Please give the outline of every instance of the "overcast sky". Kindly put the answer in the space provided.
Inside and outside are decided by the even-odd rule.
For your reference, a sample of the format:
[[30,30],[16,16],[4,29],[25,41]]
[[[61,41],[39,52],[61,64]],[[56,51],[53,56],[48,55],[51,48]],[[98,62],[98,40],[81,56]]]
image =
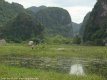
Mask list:
[[11,3],[12,2],[16,2],[21,4],[26,8],[33,6],[41,6],[42,5],[56,7],[61,7],[67,10],[68,10],[68,11],[70,14],[73,22],[80,23],[83,21],[85,15],[90,11],[91,11],[95,4],[97,0],[4,0],[10,2]]

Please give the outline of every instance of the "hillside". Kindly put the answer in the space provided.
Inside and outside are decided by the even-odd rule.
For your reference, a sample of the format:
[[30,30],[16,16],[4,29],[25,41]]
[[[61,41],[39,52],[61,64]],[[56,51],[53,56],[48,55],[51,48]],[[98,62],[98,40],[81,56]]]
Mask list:
[[91,11],[90,13],[89,11],[89,14],[88,12],[84,18],[83,23],[82,21],[81,27],[79,31],[79,35],[82,39],[83,37],[85,28],[88,20],[90,16]]
[[84,42],[89,42],[93,43],[97,45],[105,45],[107,40],[107,35],[106,37],[107,33],[107,0],[98,0],[95,6],[94,7],[94,8],[91,13],[88,21],[86,25],[86,27],[83,38],[84,40]]
[[3,1],[5,0],[0,0],[0,27],[8,21],[12,19],[14,17],[19,13],[22,12],[24,12],[24,10],[23,6],[17,3],[13,3],[11,4],[7,2]]
[[24,10],[23,6],[17,3],[9,3],[3,0],[0,0],[0,27],[2,27],[6,24],[12,19],[16,17],[19,13],[24,12],[25,12],[33,16],[34,17],[36,17],[36,20],[33,21],[39,20],[37,21],[40,22],[45,28],[45,33],[49,35],[60,35],[68,37],[72,37],[73,33],[72,29],[72,25],[69,25],[72,23],[71,20],[69,13],[64,9],[56,7],[45,7],[47,6],[33,7],[35,6],[25,9]]
[[[36,13],[35,14],[36,18],[45,26],[45,30],[46,34],[53,35],[58,35],[67,36],[71,37],[72,35],[72,25],[68,25],[71,24],[71,19],[69,14],[68,11],[67,11],[64,9],[56,7],[47,7],[47,8],[40,10]],[[30,11],[34,12],[34,8],[33,10],[31,9]],[[35,8],[35,11],[38,11],[36,9],[38,8]],[[70,35],[68,34],[71,33]]]
[[13,19],[9,21],[9,22],[4,25],[6,26],[3,26],[1,31],[3,35],[4,38],[8,41],[20,42],[25,41],[30,39],[31,41],[33,37],[33,40],[37,40],[38,37],[38,39],[42,38],[43,28],[43,26],[37,21],[39,20],[37,20],[32,16],[24,12],[24,13],[17,14],[19,15],[17,16]]
[[[43,37],[42,32],[43,34],[43,29],[44,29],[40,22],[35,18],[35,16],[29,14],[29,12],[23,8],[23,6],[17,3],[9,3],[3,0],[0,0],[0,39],[4,38],[7,42],[20,42],[25,41],[31,39],[29,40],[39,41],[37,40],[41,41],[42,40],[41,38]],[[30,13],[32,13],[31,11]]]

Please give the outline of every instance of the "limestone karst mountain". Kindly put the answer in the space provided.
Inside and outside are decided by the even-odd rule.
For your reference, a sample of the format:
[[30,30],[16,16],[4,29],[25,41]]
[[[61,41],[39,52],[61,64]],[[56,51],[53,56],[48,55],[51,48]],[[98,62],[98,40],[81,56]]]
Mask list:
[[101,45],[105,45],[107,40],[107,0],[98,0],[95,6],[94,7],[94,8],[90,14],[90,16],[87,22],[84,34],[83,38],[84,42],[90,42],[94,44]]
[[71,18],[67,10],[57,7],[44,7],[46,8],[42,7],[42,9],[38,11],[38,8],[35,7],[35,10],[33,6],[33,11],[31,8],[27,9],[35,13],[36,18],[45,26],[45,31],[47,34],[54,35],[61,35],[67,37],[72,37],[73,33],[72,28],[71,22],[72,24]]
[[83,37],[85,28],[87,23],[90,16],[90,12],[85,15],[87,16],[85,16],[83,21],[80,27],[79,34],[79,35],[81,38],[82,40]]

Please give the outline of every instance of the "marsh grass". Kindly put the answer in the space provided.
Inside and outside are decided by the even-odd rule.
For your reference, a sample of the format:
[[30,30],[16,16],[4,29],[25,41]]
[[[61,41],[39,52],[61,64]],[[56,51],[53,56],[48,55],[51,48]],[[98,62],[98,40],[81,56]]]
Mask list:
[[[101,59],[103,60],[107,58],[107,47],[97,46],[85,46],[69,45],[63,45],[65,44],[57,45],[41,44],[35,46],[35,47],[32,51],[31,47],[26,44],[7,44],[3,45],[0,45],[0,57],[1,61],[3,57],[5,59],[8,57],[25,58],[32,58],[41,57],[56,58],[60,58],[58,57],[65,58],[78,58],[95,59]],[[36,69],[29,69],[25,67],[26,68],[18,67],[19,66],[14,67],[7,65],[9,66],[3,65],[2,64],[4,63],[1,63],[0,66],[0,78],[12,78],[10,77],[19,78],[39,78],[39,80],[105,80],[102,77],[98,76],[93,73],[92,74],[88,74],[85,76],[77,76],[79,77],[71,75],[70,75],[66,73],[60,73],[50,70],[51,71]]]
[[[32,57],[36,56],[41,57],[52,57],[50,58],[63,57],[70,58],[72,57],[85,58],[102,59],[106,59],[107,57],[107,47],[97,46],[78,46],[66,45],[60,44],[62,45],[52,45],[44,44],[36,45],[34,49],[32,51],[31,47],[25,44],[8,44],[4,45],[1,45],[0,48],[0,56],[5,55],[21,56],[28,57]],[[61,49],[62,47],[62,50],[58,50],[59,48]]]

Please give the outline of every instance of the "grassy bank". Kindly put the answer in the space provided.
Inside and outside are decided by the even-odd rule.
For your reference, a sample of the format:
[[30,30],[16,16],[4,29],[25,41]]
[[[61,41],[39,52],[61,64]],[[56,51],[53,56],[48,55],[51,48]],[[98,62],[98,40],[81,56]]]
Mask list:
[[51,58],[60,57],[64,57],[68,58],[67,57],[71,58],[72,57],[87,58],[95,58],[106,59],[107,57],[107,47],[97,46],[80,46],[64,45],[47,45],[49,44],[36,45],[34,49],[32,51],[31,47],[27,46],[29,45],[21,44],[6,44],[8,45],[4,45],[0,46],[0,56],[5,55],[10,55],[19,56],[30,57],[34,56],[32,57],[36,56],[41,57],[53,57]]
[[76,77],[78,76],[72,76],[68,74],[57,73],[53,71],[46,71],[37,69],[33,69],[21,68],[8,66],[2,65],[0,65],[0,76],[1,80],[4,78],[17,78],[17,79],[18,80],[18,78],[35,78],[34,80],[38,79],[39,80],[103,80],[103,78],[99,76],[94,75],[80,76]]

